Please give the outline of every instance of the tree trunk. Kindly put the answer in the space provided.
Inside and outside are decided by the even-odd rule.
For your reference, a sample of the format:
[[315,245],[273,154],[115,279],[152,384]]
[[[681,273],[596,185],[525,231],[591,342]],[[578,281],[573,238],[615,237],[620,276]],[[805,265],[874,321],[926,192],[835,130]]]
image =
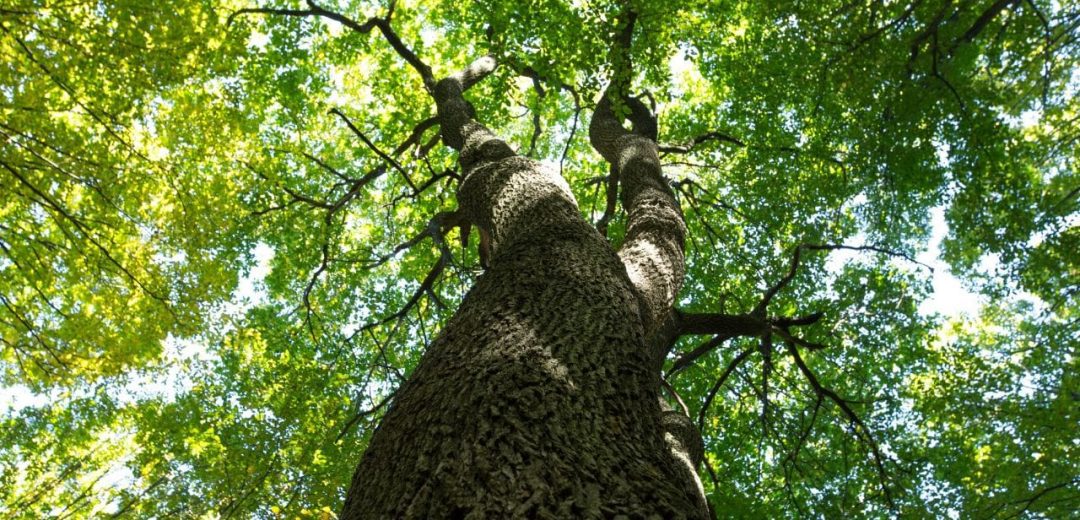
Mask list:
[[[652,288],[652,270],[643,273],[642,262],[666,261],[648,257],[644,247],[624,246],[625,262],[582,216],[567,184],[558,174],[514,153],[474,120],[460,93],[474,80],[457,76],[457,82],[443,79],[435,93],[445,141],[459,150],[464,175],[457,199],[464,216],[491,235],[491,264],[425,354],[378,427],[354,475],[341,518],[614,518],[704,518],[708,513],[694,467],[701,454],[680,413],[664,412],[659,392],[661,363],[669,342],[663,338],[662,317],[669,312],[674,294],[671,287]],[[661,181],[658,162],[654,170],[625,173],[636,166],[623,163],[624,203]],[[682,276],[680,235],[677,282]]]

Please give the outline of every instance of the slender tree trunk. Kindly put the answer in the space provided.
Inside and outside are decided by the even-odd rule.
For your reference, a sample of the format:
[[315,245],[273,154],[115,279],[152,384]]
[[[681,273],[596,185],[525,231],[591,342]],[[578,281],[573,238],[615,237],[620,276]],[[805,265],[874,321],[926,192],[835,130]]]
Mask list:
[[[661,363],[668,344],[663,325],[682,277],[682,237],[669,238],[672,201],[653,200],[670,196],[650,158],[655,158],[655,145],[638,138],[626,138],[614,164],[623,172],[624,202],[633,221],[621,257],[582,216],[567,184],[558,174],[514,153],[473,118],[460,93],[476,80],[468,71],[440,82],[435,92],[445,141],[459,150],[464,176],[457,198],[463,215],[490,235],[493,248],[489,267],[422,358],[375,433],[353,477],[341,518],[613,518],[704,518],[708,513],[693,469],[700,454],[678,413],[663,411],[659,393]],[[662,250],[677,248],[676,260]],[[675,214],[676,225],[681,233],[681,215]]]

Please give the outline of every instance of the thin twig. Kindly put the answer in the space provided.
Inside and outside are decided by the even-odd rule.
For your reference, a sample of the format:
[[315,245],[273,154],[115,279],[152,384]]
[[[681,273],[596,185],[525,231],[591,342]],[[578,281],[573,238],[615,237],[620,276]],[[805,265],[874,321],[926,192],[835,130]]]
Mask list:
[[704,425],[708,410],[712,403],[717,393],[734,370],[753,353],[755,349],[751,348],[743,351],[731,360],[719,378],[707,394],[699,412],[698,421],[698,426],[700,431],[704,431]]
[[329,112],[340,117],[354,134],[359,137],[362,142],[377,155],[396,169],[402,176],[411,189],[416,192],[417,188],[399,162],[392,157],[381,150],[361,131],[352,122],[345,114],[336,108],[332,108]]
[[796,365],[811,385],[817,395],[827,397],[838,406],[855,426],[854,430],[857,437],[861,438],[870,448],[877,470],[881,487],[887,501],[891,508],[896,509],[887,480],[887,473],[884,466],[884,458],[877,443],[870,430],[850,406],[848,401],[842,398],[834,391],[822,385],[816,376],[808,367],[799,354],[796,345],[791,342],[785,342],[788,350],[794,360]]
[[349,28],[361,34],[368,34],[372,29],[377,27],[395,52],[415,69],[420,76],[427,91],[432,92],[435,85],[435,81],[431,68],[427,65],[409,48],[402,41],[390,25],[390,18],[394,10],[395,2],[391,1],[386,17],[372,17],[362,23],[356,21],[341,14],[323,8],[311,0],[307,0],[308,9],[244,8],[233,13],[228,17],[226,25],[230,25],[237,16],[245,14],[263,14],[300,17],[322,17],[336,21]]
[[375,413],[384,407],[392,400],[396,393],[395,391],[386,396],[383,400],[366,410],[362,410],[355,414],[344,426],[335,439],[335,442],[341,440],[356,423],[361,419]]

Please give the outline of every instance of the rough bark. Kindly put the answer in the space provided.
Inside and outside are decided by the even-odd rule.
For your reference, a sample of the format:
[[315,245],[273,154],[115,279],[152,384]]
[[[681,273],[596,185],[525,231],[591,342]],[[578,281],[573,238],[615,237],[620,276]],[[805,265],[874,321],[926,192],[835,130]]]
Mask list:
[[515,155],[509,146],[476,122],[462,93],[495,64],[479,60],[465,72],[440,81],[434,89],[444,141],[460,151],[463,179],[457,196],[461,212],[491,236],[491,264],[425,354],[378,427],[353,477],[341,518],[703,518],[707,513],[695,471],[701,442],[673,412],[662,410],[659,385],[661,332],[682,278],[682,237],[664,236],[675,227],[681,233],[682,220],[660,176],[654,141],[627,140],[632,150],[618,154],[624,181],[624,200],[631,218],[627,242],[619,254],[582,216],[565,180],[535,161]]

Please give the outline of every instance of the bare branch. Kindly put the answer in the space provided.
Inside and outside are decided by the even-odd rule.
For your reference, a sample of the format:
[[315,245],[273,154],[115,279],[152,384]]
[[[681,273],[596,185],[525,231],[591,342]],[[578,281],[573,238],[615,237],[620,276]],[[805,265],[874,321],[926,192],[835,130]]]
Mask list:
[[699,412],[698,421],[698,426],[700,431],[704,431],[704,424],[709,409],[717,393],[734,370],[754,352],[754,347],[743,351],[730,361],[722,374],[707,394]]
[[675,360],[665,376],[666,379],[672,377],[691,365],[700,358],[709,352],[714,350],[725,341],[732,338],[731,336],[718,335],[704,342],[690,352],[684,353]]
[[770,320],[774,326],[786,328],[794,326],[804,326],[811,325],[819,321],[825,314],[821,312],[816,312],[809,315],[791,318],[786,317],[774,318]]
[[392,151],[391,155],[395,157],[398,156],[411,146],[418,144],[420,139],[428,129],[436,125],[438,121],[437,117],[430,117],[417,123],[409,137],[396,148]]
[[315,163],[323,169],[345,182],[355,182],[355,179],[345,175],[321,159],[310,153],[305,151],[294,151],[286,149],[272,148],[269,151],[276,152],[281,152],[291,154],[298,154]]
[[[242,8],[229,15],[226,20],[226,27],[231,26],[237,17],[249,14],[260,14],[282,16],[291,16],[298,17],[317,16],[317,12],[311,9],[288,9],[266,8]],[[367,27],[366,29],[359,32],[369,32],[372,27]]]
[[827,397],[836,404],[856,427],[853,432],[870,447],[884,495],[891,508],[895,509],[896,507],[887,483],[887,473],[884,466],[884,458],[877,443],[870,430],[850,406],[848,401],[842,398],[834,391],[822,385],[816,376],[808,367],[799,354],[795,344],[791,342],[785,342],[787,349],[792,356],[796,365],[811,385],[817,395]]
[[309,205],[313,207],[329,210],[334,209],[335,204],[331,203],[308,196],[289,187],[279,180],[273,179],[256,168],[250,163],[242,160],[241,164],[250,171],[264,180],[273,182],[287,193],[291,197],[294,202],[301,202]]
[[542,88],[542,83],[548,83],[552,87],[570,94],[575,108],[573,120],[560,160],[560,175],[563,175],[564,164],[568,154],[569,148],[576,134],[580,114],[582,107],[577,89],[572,86],[552,78],[542,75],[532,67],[524,65],[511,55],[503,58],[507,65],[521,76],[531,79],[537,92],[542,98],[546,91]]
[[[453,254],[443,239],[444,234],[451,228],[463,224],[464,218],[458,211],[452,212],[440,212],[429,221],[426,232],[420,237],[429,236],[435,241],[440,253],[439,258],[432,267],[419,286],[399,310],[387,316],[359,327],[352,335],[350,339],[361,333],[403,317],[409,313],[425,294],[432,294],[434,284],[443,271],[453,260]],[[419,243],[411,240],[407,243]],[[402,246],[397,246],[400,251]]]
[[763,335],[759,342],[759,351],[762,356],[762,391],[761,395],[762,409],[761,415],[762,425],[762,432],[763,440],[768,434],[768,424],[769,401],[768,397],[769,387],[769,378],[773,369],[772,353],[773,345],[771,336]]
[[774,327],[772,332],[779,336],[785,340],[788,341],[812,351],[818,351],[826,348],[826,346],[822,344],[810,342],[806,340],[793,335],[784,327]]
[[998,0],[984,11],[983,11],[973,24],[969,28],[956,42],[950,52],[959,45],[973,41],[986,27],[996,17],[1006,8],[1016,3],[1019,0]]
[[352,132],[360,138],[363,143],[377,155],[392,166],[399,172],[410,187],[415,192],[417,188],[403,168],[400,163],[377,147],[371,140],[366,137],[364,133],[359,130],[345,114],[336,108],[331,108],[330,113],[338,116],[342,119]]
[[679,145],[667,144],[660,144],[657,149],[663,153],[679,153],[683,154],[691,152],[697,146],[706,142],[713,141],[717,141],[731,144],[740,147],[747,147],[746,142],[721,132],[711,131],[693,138],[688,143]]
[[1023,506],[1005,518],[1012,518],[1019,517],[1028,512],[1033,504],[1048,493],[1074,485],[1080,484],[1080,477],[1043,488],[1028,498],[1010,502],[1009,505],[1021,505]]
[[933,76],[944,84],[957,101],[958,105],[962,112],[967,113],[967,106],[954,86],[947,79],[941,71],[939,67],[939,42],[937,32],[934,31],[932,41],[932,60],[931,71]]
[[661,380],[661,384],[677,402],[685,416],[688,417],[691,415],[688,407],[677,391],[675,389],[667,380],[662,378]]
[[764,316],[767,306],[779,291],[791,282],[795,276],[801,260],[801,254],[802,250],[821,251],[845,250],[862,251],[870,251],[901,258],[926,268],[933,274],[933,267],[918,261],[908,255],[879,247],[870,245],[857,246],[826,244],[814,244],[804,243],[795,247],[793,253],[788,273],[774,285],[767,289],[762,299],[751,313],[753,315]]
[[1044,110],[1047,105],[1051,83],[1051,77],[1053,65],[1053,52],[1051,48],[1053,37],[1053,30],[1049,22],[1046,17],[1036,5],[1033,0],[1025,0],[1025,4],[1029,7],[1039,20],[1043,30],[1043,37],[1044,41],[1043,50],[1043,82],[1042,103]]
[[439,181],[447,178],[454,179],[459,179],[457,173],[452,170],[447,169],[440,173],[433,174],[419,186],[411,193],[404,193],[394,197],[391,201],[391,205],[393,205],[405,198],[411,198],[415,200],[418,196],[425,192]]
[[312,274],[301,299],[306,310],[305,320],[308,326],[309,332],[313,341],[317,341],[317,336],[314,327],[314,323],[311,318],[315,314],[312,308],[310,300],[310,294],[319,277],[327,269],[330,258],[330,228],[332,224],[333,213],[328,212],[325,219],[324,236],[323,241],[320,247],[320,264]]
[[565,163],[571,144],[575,136],[578,126],[580,117],[580,113],[582,109],[577,91],[569,87],[565,87],[572,95],[572,97],[575,107],[573,122],[561,155],[559,164],[560,166],[559,170],[560,176],[563,176],[564,163]]
[[0,22],[0,30],[12,37],[29,60],[38,68],[56,85],[62,90],[79,106],[88,114],[114,139],[118,142],[133,155],[150,164],[155,163],[137,149],[127,140],[121,136],[110,122],[105,120],[105,116],[116,121],[113,116],[104,111],[100,113],[92,108],[78,96],[76,91],[63,81],[43,62],[39,60],[25,42],[9,30],[6,25]]
[[339,13],[325,9],[312,0],[307,0],[308,9],[247,8],[238,10],[230,15],[227,20],[227,25],[231,25],[235,17],[246,14],[261,14],[302,17],[322,17],[336,21],[349,28],[361,34],[368,34],[374,28],[378,28],[386,40],[400,57],[412,66],[419,74],[426,89],[430,92],[434,90],[435,81],[431,68],[427,65],[409,48],[402,41],[390,25],[390,19],[396,3],[391,0],[386,17],[372,17],[362,23],[358,22]]
[[[410,249],[421,242],[426,238],[433,237],[432,232],[434,232],[430,223],[425,229],[409,239],[399,244],[387,253],[365,264],[364,267],[370,269],[382,265],[401,252]],[[439,219],[438,214],[434,220]]]
[[[692,179],[685,178],[673,183],[674,188],[680,192],[686,194],[690,200],[701,203],[702,199],[696,196],[689,188],[694,188],[711,197],[711,200],[702,201],[713,207],[729,211],[746,220],[746,215],[733,206],[717,198],[715,194]],[[705,217],[700,220],[707,228],[712,229]],[[702,167],[706,165],[689,165],[693,167]]]
[[609,174],[605,178],[606,182],[605,201],[605,211],[595,224],[596,229],[605,237],[607,237],[608,225],[611,219],[613,218],[617,208],[618,194],[618,171],[613,163],[609,169]]
[[[22,326],[23,330],[20,331],[18,327],[10,326],[18,332],[26,332],[30,334],[42,349],[54,359],[58,365],[66,370],[70,368],[66,362],[60,358],[55,344],[50,344],[39,332],[30,319],[23,315],[9,299],[0,292],[0,302]],[[48,369],[31,354],[16,346],[18,343],[7,343],[18,352],[23,352],[34,361],[37,366],[46,374],[51,374],[54,372]]]
[[344,426],[335,439],[335,442],[340,441],[357,422],[361,419],[377,412],[384,407],[394,398],[396,391],[391,393],[378,403],[366,410],[362,410],[355,414]]
[[807,426],[802,432],[796,442],[795,447],[788,455],[785,460],[793,464],[797,463],[798,456],[809,435],[816,423],[819,411],[824,399],[823,394],[817,394],[815,403],[809,424]]
[[541,118],[539,108],[540,102],[546,97],[546,92],[541,83],[538,75],[529,76],[532,81],[534,90],[537,94],[537,106],[530,108],[532,115],[533,132],[531,136],[528,151],[525,155],[531,157],[535,155],[537,142],[542,132]]

